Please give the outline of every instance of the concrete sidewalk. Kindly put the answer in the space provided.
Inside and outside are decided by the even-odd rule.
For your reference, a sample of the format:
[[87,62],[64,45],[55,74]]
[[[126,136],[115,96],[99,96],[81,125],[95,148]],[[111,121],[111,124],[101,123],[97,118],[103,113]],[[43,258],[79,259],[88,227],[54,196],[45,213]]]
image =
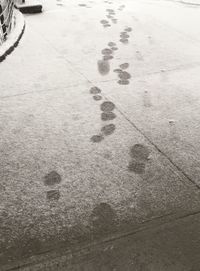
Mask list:
[[[111,270],[198,271],[200,266],[199,255],[200,197],[199,193],[200,181],[199,104],[200,98],[199,89],[200,55],[198,35],[198,29],[191,26],[199,17],[198,9],[186,9],[168,2],[146,1],[52,1],[44,7],[44,14],[26,16],[26,31],[17,49],[0,65],[1,87],[0,97],[1,135],[1,176],[0,189],[1,193],[0,214],[0,270]],[[190,24],[192,31],[183,25],[186,15],[192,16]],[[178,22],[170,21],[175,14]]]

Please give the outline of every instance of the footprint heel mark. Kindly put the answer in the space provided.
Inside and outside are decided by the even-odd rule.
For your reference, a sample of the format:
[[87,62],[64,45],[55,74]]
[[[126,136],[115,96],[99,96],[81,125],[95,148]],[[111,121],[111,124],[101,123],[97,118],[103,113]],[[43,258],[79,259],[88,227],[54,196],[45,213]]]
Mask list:
[[102,141],[104,139],[103,135],[99,134],[101,135],[96,135],[92,136],[90,140],[94,143],[98,143]]
[[115,119],[116,117],[115,113],[111,112],[104,112],[102,113],[101,114],[101,118],[103,121],[107,121]]
[[47,200],[52,201],[58,201],[60,197],[60,191],[58,190],[49,190],[48,192],[47,190],[46,196]]
[[128,85],[129,84],[129,80],[118,80],[118,84],[121,85]]
[[[55,171],[51,171],[51,172],[46,175],[45,174],[44,180],[44,184],[47,186],[51,186],[49,187],[54,186],[60,184],[62,179],[61,180],[61,176]],[[55,201],[59,200],[60,196],[60,191],[57,189],[51,189],[46,192],[46,196],[47,200],[51,201]]]
[[132,171],[137,174],[141,174],[145,173],[145,163],[141,162],[140,162],[133,160],[132,162],[131,160],[128,166],[129,171]]
[[130,150],[130,155],[132,159],[129,163],[128,168],[128,170],[133,172],[137,174],[141,174],[145,173],[145,167],[149,159],[150,152],[148,148],[145,146],[141,144],[135,144]]
[[106,125],[101,128],[101,132],[106,136],[113,134],[116,128],[114,124],[110,124]]
[[114,69],[113,72],[117,73],[121,73],[123,71],[121,69],[117,68],[118,69]]

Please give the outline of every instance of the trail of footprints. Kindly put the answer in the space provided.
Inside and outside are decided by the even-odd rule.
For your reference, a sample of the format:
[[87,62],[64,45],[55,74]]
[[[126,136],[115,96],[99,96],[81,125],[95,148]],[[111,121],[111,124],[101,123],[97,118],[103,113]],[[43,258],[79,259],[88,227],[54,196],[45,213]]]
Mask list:
[[120,33],[120,40],[119,41],[124,44],[127,44],[129,41],[129,37],[130,37],[129,33],[132,32],[132,28],[131,27],[127,27],[121,32]]
[[[130,154],[131,160],[128,166],[128,170],[137,174],[144,174],[146,165],[148,163],[150,152],[147,147],[141,144],[136,144],[130,148]],[[44,184],[48,188],[46,192],[46,199],[51,202],[59,201],[60,196],[60,192],[57,187],[62,182],[61,177],[56,171],[52,171],[44,176]],[[109,42],[107,48],[105,48],[101,51],[103,58],[98,61],[98,67],[99,71],[102,75],[106,75],[110,69],[109,60],[113,59],[114,50],[115,51],[119,50],[115,42]],[[105,101],[100,104],[101,116],[101,120],[104,122],[111,121],[116,118],[116,114],[113,112],[115,108],[115,104],[110,101]],[[99,134],[93,135],[90,140],[94,143],[98,143],[102,141],[106,136],[113,134],[116,128],[114,123],[110,123],[101,127]],[[131,75],[126,71],[129,67],[129,63],[121,63],[118,68],[113,70],[114,72],[118,74],[118,84],[123,85],[128,85]],[[111,21],[105,20],[100,20],[101,24],[106,28],[111,26],[111,22],[116,25],[117,20],[114,16],[116,12],[112,9],[107,9],[107,13],[106,17]],[[133,29],[130,27],[126,27],[120,34],[120,43],[127,44],[129,40],[129,34]],[[90,89],[90,94],[92,94],[95,101],[99,101],[102,100],[101,89],[95,86]],[[142,60],[142,56],[141,56],[139,51],[137,51],[136,56],[138,60]],[[57,6],[63,6],[62,0],[57,0]],[[117,9],[121,11],[125,8],[125,5],[122,5]],[[80,7],[89,7],[85,4],[79,4]],[[104,1],[105,3],[112,4],[112,2],[108,1]]]
[[117,20],[118,22],[117,18],[115,18],[116,13],[115,12],[113,9],[106,9],[107,15],[106,14],[107,19],[103,19],[99,22],[103,25],[104,28],[109,27],[111,27],[111,23],[116,24],[117,24]]
[[[147,147],[141,144],[136,144],[130,148],[130,155],[131,159],[128,166],[128,170],[137,174],[142,174],[145,172],[145,168],[148,162],[149,158],[150,152]],[[108,61],[114,58],[114,52],[118,50],[117,44],[112,41],[108,43],[108,47],[104,48],[101,52],[102,56],[102,60],[98,60],[98,69],[100,74],[104,75],[108,74],[110,70],[110,65]],[[105,101],[100,104],[101,116],[101,120],[106,122],[107,121],[111,121],[116,118],[116,114],[113,112],[115,108],[115,104],[110,101]],[[124,85],[130,84],[131,74],[127,71],[129,67],[129,63],[126,62],[119,65],[119,67],[113,70],[117,74],[119,79],[117,84]],[[113,134],[116,128],[114,123],[110,123],[101,127],[100,132],[97,134],[92,136],[90,140],[94,143],[98,143],[102,141],[106,136]],[[113,24],[117,23],[117,19],[115,17],[115,11],[112,9],[107,9],[107,18],[100,21],[104,28],[111,26],[111,21]],[[119,41],[123,44],[128,44],[130,36],[130,32],[132,32],[132,27],[125,27],[123,31],[120,33],[120,37]],[[90,94],[92,94],[95,101],[99,101],[102,100],[101,89],[95,86],[90,89]],[[139,51],[137,51],[136,56],[138,60],[142,60],[142,57]],[[122,11],[125,7],[125,5],[121,5],[117,10]],[[107,1],[103,1],[106,3],[111,3],[113,2]]]
[[[101,120],[104,121],[110,121],[115,119],[116,117],[115,113],[113,112],[115,108],[115,104],[110,101],[105,101],[100,104],[101,115]],[[108,136],[114,133],[115,129],[116,129],[115,124],[111,123],[110,123],[101,127],[99,134],[94,135],[91,137],[91,141],[94,143],[98,143],[102,141],[106,135],[107,136]],[[101,89],[95,86],[96,87],[91,87],[90,92],[93,96],[93,99],[97,101],[98,101],[102,99],[101,93]]]
[[[116,24],[117,24],[118,20],[115,16],[116,14],[115,10],[110,8],[106,9],[107,14],[106,15],[106,16],[108,20],[104,19],[99,22],[103,25],[104,28],[109,27],[111,27],[111,23]],[[125,5],[120,5],[122,6],[119,6],[118,10],[121,11],[125,8]],[[105,3],[112,4],[112,2],[108,1],[104,1]]]

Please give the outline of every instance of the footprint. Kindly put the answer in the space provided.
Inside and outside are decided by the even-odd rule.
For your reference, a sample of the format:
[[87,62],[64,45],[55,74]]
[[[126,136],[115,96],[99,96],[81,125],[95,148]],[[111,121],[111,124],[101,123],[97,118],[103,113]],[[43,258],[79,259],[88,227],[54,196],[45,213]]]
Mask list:
[[114,69],[113,72],[117,73],[121,73],[123,71],[120,69]]
[[97,101],[102,100],[102,96],[100,95],[94,95],[93,98],[96,102]]
[[119,73],[118,76],[121,80],[126,80],[131,78],[131,76],[128,72],[124,71],[123,71]]
[[102,103],[100,107],[101,111],[108,112],[110,112],[114,110],[115,108],[115,104],[109,101],[106,101]]
[[95,86],[96,87],[91,87],[90,92],[92,94],[97,94],[101,93],[101,89],[99,89],[99,88]]
[[101,52],[103,55],[111,55],[112,54],[112,50],[108,48],[103,49]]
[[105,28],[110,27],[112,26],[109,24],[105,24],[103,25]]
[[116,44],[115,42],[109,42],[108,45],[109,47],[113,47],[117,45]]
[[132,28],[130,27],[128,27],[124,29],[126,32],[131,32],[132,30]]
[[[61,181],[61,176],[55,171],[51,171],[51,172],[47,174],[44,178],[44,184],[47,186],[54,186],[60,183]],[[47,200],[51,201],[52,200],[58,200],[60,197],[60,193],[58,189],[51,189],[46,192],[46,196]]]
[[94,143],[98,143],[102,141],[104,138],[102,135],[95,135],[91,137],[91,141]]
[[110,50],[114,51],[118,50],[118,47],[114,47],[116,46],[110,48],[112,49]]
[[128,39],[130,36],[125,32],[121,32],[120,37],[124,39]]
[[115,58],[111,55],[104,55],[103,58],[103,60],[107,61],[112,59]]
[[128,85],[130,83],[129,80],[118,80],[118,84],[123,85]]
[[110,22],[106,20],[101,20],[100,23],[104,25],[104,24],[108,24]]
[[132,159],[129,164],[128,167],[129,171],[132,171],[136,173],[137,174],[141,174],[145,173],[145,168],[147,161],[148,163],[150,152],[148,149],[148,148],[141,144],[135,144],[130,150],[130,155]]
[[105,60],[100,60],[97,62],[98,68],[98,70],[101,75],[107,75],[109,73],[110,69],[110,65],[108,61],[104,59]]
[[55,201],[59,200],[60,196],[60,191],[58,190],[49,190],[48,192],[47,190],[46,196],[47,200],[52,201],[53,200],[57,200]]
[[148,148],[141,144],[135,144],[130,150],[130,156],[135,159],[140,161],[144,161],[144,162],[148,161],[148,160],[150,153],[148,149]]
[[124,64],[120,64],[119,67],[123,70],[127,69],[129,67],[129,63],[122,63]]
[[79,6],[84,7],[88,6],[85,4],[79,4]]
[[121,38],[119,41],[124,44],[128,44],[128,42],[129,42],[127,38]]
[[51,185],[59,184],[61,181],[61,177],[56,171],[52,171],[44,177],[44,184],[48,186],[53,186]]
[[107,121],[115,119],[116,117],[115,113],[111,112],[104,112],[101,114],[101,118],[103,121]]
[[101,128],[102,133],[106,136],[111,135],[113,132],[114,134],[115,129],[115,125],[113,124],[109,124],[104,126]]

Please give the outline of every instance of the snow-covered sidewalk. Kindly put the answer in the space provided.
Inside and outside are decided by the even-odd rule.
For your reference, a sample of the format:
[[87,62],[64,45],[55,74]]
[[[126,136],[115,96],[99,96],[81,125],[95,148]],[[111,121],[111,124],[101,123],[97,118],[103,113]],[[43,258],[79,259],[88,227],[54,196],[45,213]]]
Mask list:
[[[199,9],[191,9],[166,1],[118,0],[114,1],[86,0],[49,0],[44,6],[44,13],[26,17],[26,31],[17,49],[0,65],[0,120],[1,142],[0,169],[0,270],[14,270],[21,266],[21,270],[93,270],[117,270],[121,271],[134,270],[184,271],[198,270],[200,263],[199,253],[200,247],[199,232],[200,224],[199,209],[200,195],[199,191],[200,183],[200,144],[199,140],[200,128],[200,91],[200,56],[198,34],[199,30],[194,27],[199,19]],[[191,17],[190,25],[185,19]]]

